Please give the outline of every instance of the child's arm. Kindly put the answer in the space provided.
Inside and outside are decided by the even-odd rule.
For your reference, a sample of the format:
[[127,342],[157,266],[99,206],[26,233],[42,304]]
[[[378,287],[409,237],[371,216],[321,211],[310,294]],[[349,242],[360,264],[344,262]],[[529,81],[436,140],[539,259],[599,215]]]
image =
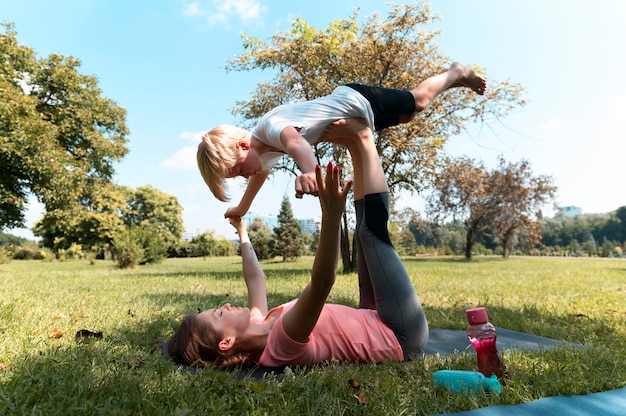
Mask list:
[[265,316],[268,311],[265,283],[265,277],[249,238],[245,222],[238,217],[229,219],[230,223],[236,228],[240,240],[242,261],[243,276],[245,281],[248,293],[248,305],[250,309],[250,317],[261,316]]
[[238,206],[234,207],[229,207],[224,214],[225,218],[242,217],[247,213],[255,197],[265,182],[269,174],[269,169],[259,172],[258,174],[254,175],[249,178],[246,190]]
[[282,130],[280,137],[281,143],[285,148],[287,153],[293,158],[300,168],[302,175],[298,176],[295,181],[296,197],[301,199],[304,194],[309,194],[317,196],[317,186],[315,174],[315,167],[317,164],[311,144],[301,136],[296,128],[290,126]]

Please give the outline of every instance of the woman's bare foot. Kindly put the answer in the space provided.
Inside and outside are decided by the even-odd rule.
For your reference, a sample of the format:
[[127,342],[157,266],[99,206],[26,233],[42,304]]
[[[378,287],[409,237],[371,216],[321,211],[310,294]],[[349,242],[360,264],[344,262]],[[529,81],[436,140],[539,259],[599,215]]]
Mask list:
[[486,89],[486,79],[479,75],[474,71],[470,69],[458,62],[453,62],[448,71],[453,71],[458,80],[448,88],[465,87],[469,88],[478,94],[483,95]]
[[328,126],[320,136],[320,141],[333,143],[348,148],[355,144],[355,141],[362,140],[372,140],[372,132],[363,118],[351,118],[349,119],[340,119],[335,121]]

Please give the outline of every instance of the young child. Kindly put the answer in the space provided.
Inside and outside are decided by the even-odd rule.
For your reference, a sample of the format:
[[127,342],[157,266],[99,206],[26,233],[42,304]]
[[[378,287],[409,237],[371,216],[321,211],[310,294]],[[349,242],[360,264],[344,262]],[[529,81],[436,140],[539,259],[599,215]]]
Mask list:
[[263,116],[252,132],[228,125],[217,126],[204,135],[197,152],[198,165],[204,180],[218,200],[227,201],[224,179],[242,176],[248,179],[247,188],[238,206],[228,208],[224,217],[239,217],[245,215],[266,179],[272,166],[286,153],[293,158],[303,173],[295,181],[296,197],[300,198],[305,194],[317,195],[317,187],[314,170],[316,163],[312,146],[319,141],[322,133],[332,122],[341,119],[364,119],[371,130],[376,131],[410,121],[433,101],[436,96],[449,88],[466,87],[481,95],[486,91],[486,80],[464,65],[455,62],[447,70],[422,82],[411,91],[372,87],[359,84],[349,84],[336,88],[331,95],[312,100],[278,106]]

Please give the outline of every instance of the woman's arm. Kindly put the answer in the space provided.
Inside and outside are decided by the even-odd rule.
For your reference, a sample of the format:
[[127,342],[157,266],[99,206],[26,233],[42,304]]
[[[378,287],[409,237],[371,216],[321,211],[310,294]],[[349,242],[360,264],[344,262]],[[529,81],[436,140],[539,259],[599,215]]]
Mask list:
[[250,309],[250,316],[253,317],[266,315],[268,311],[265,283],[265,276],[250,241],[245,222],[238,217],[229,219],[231,224],[236,228],[239,237],[241,248],[243,276],[245,281],[248,293],[248,305]]
[[325,302],[335,281],[338,260],[339,246],[339,233],[342,215],[345,208],[346,197],[352,185],[351,181],[346,184],[342,190],[339,185],[340,174],[337,167],[329,163],[324,180],[319,166],[316,167],[316,177],[322,214],[322,222],[320,234],[320,239],[311,274],[311,281],[305,288],[294,306],[283,317],[283,326],[287,335],[295,341],[306,341],[316,324]]

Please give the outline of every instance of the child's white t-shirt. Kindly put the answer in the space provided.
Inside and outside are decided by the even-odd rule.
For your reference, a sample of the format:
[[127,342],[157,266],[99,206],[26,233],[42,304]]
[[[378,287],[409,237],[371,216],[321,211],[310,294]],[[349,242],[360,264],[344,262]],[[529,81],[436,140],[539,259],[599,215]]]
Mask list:
[[[350,118],[364,118],[370,128],[374,131],[374,115],[369,101],[357,91],[347,86],[340,86],[335,89],[331,95],[322,97],[309,101],[305,101],[281,105],[266,113],[252,131],[252,135],[262,142],[282,152],[287,151],[280,141],[280,134],[284,128],[291,126],[299,130],[300,134],[312,145],[316,143],[323,132],[331,123],[339,119]],[[277,152],[268,152],[268,156],[262,161],[264,170],[276,163],[282,154]]]

